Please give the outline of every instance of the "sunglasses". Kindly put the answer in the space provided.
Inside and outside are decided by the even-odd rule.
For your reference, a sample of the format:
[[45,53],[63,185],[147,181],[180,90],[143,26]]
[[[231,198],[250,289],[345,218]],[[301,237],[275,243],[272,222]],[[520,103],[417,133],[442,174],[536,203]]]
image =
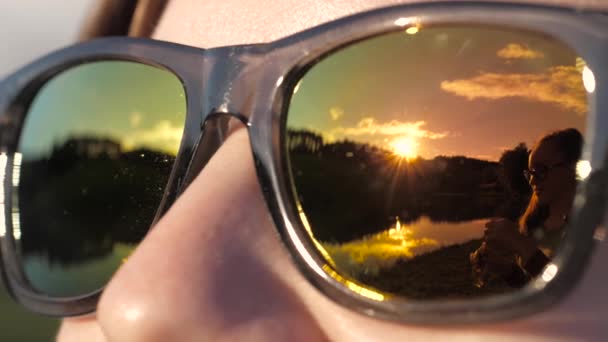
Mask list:
[[[261,188],[282,241],[307,279],[335,302],[370,316],[408,322],[439,323],[474,322],[503,319],[541,310],[564,296],[573,287],[587,264],[604,209],[606,136],[599,128],[607,125],[605,94],[608,18],[604,13],[566,8],[508,4],[436,3],[384,8],[341,19],[268,44],[222,47],[205,50],[158,41],[127,38],[102,39],[76,45],[44,57],[0,82],[0,165],[1,190],[0,246],[4,279],[12,296],[29,309],[46,315],[69,316],[93,312],[103,287],[151,227],[167,211],[226,138],[231,120],[247,126]],[[484,241],[484,224],[501,217],[517,222],[528,206],[530,187],[520,175],[527,169],[528,148],[547,132],[571,129],[585,132],[577,194],[562,238],[549,247],[553,252],[538,274],[527,274],[511,254],[501,263],[484,262],[483,274],[494,272],[493,281],[477,282],[473,256],[492,251]],[[515,284],[507,279],[515,268],[523,279]]]
[[541,181],[545,179],[551,170],[564,166],[569,164],[566,162],[559,162],[553,165],[545,166],[541,165],[534,168],[523,170],[523,174],[525,178],[528,182],[531,182],[533,176],[536,180]]

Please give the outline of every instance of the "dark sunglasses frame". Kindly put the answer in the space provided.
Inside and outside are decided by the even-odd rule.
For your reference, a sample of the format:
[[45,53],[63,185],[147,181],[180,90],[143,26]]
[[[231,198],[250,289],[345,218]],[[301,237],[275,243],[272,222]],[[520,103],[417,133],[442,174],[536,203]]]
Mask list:
[[[338,303],[370,316],[398,321],[437,324],[484,321],[508,318],[539,310],[563,297],[573,286],[584,270],[594,243],[593,234],[604,214],[607,178],[604,171],[608,136],[599,127],[608,127],[608,97],[596,96],[608,91],[608,15],[595,11],[545,6],[466,2],[405,5],[371,11],[335,21],[268,44],[223,47],[206,50],[159,41],[125,38],[103,39],[73,46],[47,56],[23,68],[0,83],[0,174],[3,184],[0,200],[4,206],[0,220],[0,247],[3,279],[14,298],[28,308],[39,313],[58,316],[80,315],[94,311],[101,291],[73,298],[53,298],[37,292],[28,283],[21,268],[15,238],[16,228],[12,219],[12,174],[21,129],[31,101],[45,82],[65,70],[80,64],[103,60],[127,60],[161,67],[175,73],[183,83],[187,97],[187,117],[180,150],[154,222],[165,213],[222,142],[227,131],[227,118],[236,118],[247,125],[259,180],[268,206],[282,240],[305,276],[320,290]],[[595,171],[579,186],[579,199],[575,203],[568,233],[561,249],[541,277],[514,293],[472,300],[416,301],[376,293],[338,275],[323,257],[306,231],[298,210],[290,175],[286,143],[286,114],[294,88],[301,77],[322,58],[342,47],[377,35],[402,30],[410,25],[491,25],[545,34],[563,42],[575,50],[595,73],[598,86],[594,94],[589,94],[589,118],[584,155]]]
[[530,182],[533,176],[537,181],[541,181],[545,179],[551,171],[557,168],[565,166],[569,164],[568,162],[562,161],[549,166],[545,166],[541,168],[537,168],[527,169],[523,171],[523,175],[525,179]]

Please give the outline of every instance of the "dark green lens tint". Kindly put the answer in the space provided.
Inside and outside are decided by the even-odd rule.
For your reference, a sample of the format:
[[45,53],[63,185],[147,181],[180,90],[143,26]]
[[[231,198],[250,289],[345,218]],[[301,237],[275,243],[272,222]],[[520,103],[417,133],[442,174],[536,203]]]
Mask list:
[[[537,248],[549,258],[558,250],[574,194],[575,177],[585,177],[588,163],[580,160],[580,137],[576,131],[584,132],[587,110],[587,93],[594,89],[593,73],[571,48],[551,37],[502,27],[460,25],[429,27],[408,26],[401,31],[369,39],[346,47],[326,57],[311,68],[294,88],[286,124],[286,140],[296,200],[306,218],[304,222],[329,264],[342,278],[383,293],[418,299],[466,298],[510,291],[525,285],[536,274],[521,258],[520,246],[485,242],[484,230],[488,225],[511,231],[513,240],[522,237],[535,241]],[[524,179],[524,170],[558,165],[543,179]]]
[[159,205],[179,147],[185,122],[186,108],[185,91],[179,79],[170,72],[156,67],[125,61],[104,61],[80,65],[67,70],[54,77],[44,85],[35,98],[27,114],[18,147],[21,163],[17,193],[18,221],[13,223],[19,228],[18,243],[26,277],[34,288],[44,294],[55,296],[74,296],[88,293],[104,286],[116,270],[146,233]]

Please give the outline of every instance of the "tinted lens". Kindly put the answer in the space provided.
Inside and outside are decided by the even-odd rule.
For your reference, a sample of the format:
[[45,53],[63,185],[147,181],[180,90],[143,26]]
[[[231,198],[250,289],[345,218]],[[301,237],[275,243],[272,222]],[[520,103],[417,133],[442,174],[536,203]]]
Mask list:
[[37,94],[27,114],[19,143],[21,166],[17,171],[18,187],[17,212],[13,219],[26,277],[34,288],[43,293],[54,296],[71,296],[85,294],[103,286],[148,230],[162,197],[181,140],[186,114],[186,101],[183,86],[177,77],[168,71],[142,64],[119,61],[103,61],[76,66],[52,78]]
[[[512,291],[524,285],[538,273],[559,248],[574,194],[577,165],[580,177],[584,177],[585,163],[579,161],[587,107],[587,89],[593,92],[593,73],[576,53],[562,42],[547,36],[502,27],[458,26],[415,27],[369,39],[344,48],[326,57],[311,68],[294,88],[286,124],[286,140],[296,200],[306,218],[304,224],[329,262],[342,277],[382,292],[418,299],[465,298]],[[563,162],[565,167],[553,168],[542,180],[527,182],[522,171]],[[527,249],[523,240],[535,242],[535,250]],[[523,257],[532,251],[534,258]]]

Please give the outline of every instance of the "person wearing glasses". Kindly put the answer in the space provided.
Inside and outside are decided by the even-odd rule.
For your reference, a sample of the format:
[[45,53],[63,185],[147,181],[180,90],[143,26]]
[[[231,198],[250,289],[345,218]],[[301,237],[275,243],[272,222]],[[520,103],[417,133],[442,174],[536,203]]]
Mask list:
[[563,236],[576,191],[576,168],[581,155],[583,139],[578,129],[570,128],[548,134],[542,137],[530,152],[528,168],[523,173],[533,191],[526,209],[519,221],[519,225],[507,219],[503,219],[491,221],[486,225],[485,244],[480,253],[485,255],[475,255],[471,256],[478,264],[484,257],[487,261],[486,270],[481,270],[487,278],[492,274],[492,261],[506,263],[505,256],[516,256],[516,261],[523,274],[517,270],[505,275],[512,286],[522,286],[528,282],[530,278],[538,276],[553,255]]
[[[605,262],[608,258],[602,225],[605,212],[606,177],[603,171],[607,139],[601,128],[607,125],[605,93],[607,40],[606,4],[581,0],[464,3],[459,1],[412,3],[408,0],[243,2],[174,0],[161,7],[107,5],[87,32],[92,36],[128,32],[110,18],[127,18],[135,35],[150,35],[156,41],[121,38],[94,40],[45,57],[0,82],[0,164],[3,210],[0,240],[4,278],[15,299],[33,311],[65,318],[57,337],[58,341],[277,341],[526,340],[530,341],[603,340],[608,336]],[[506,192],[497,175],[500,152],[506,147],[567,126],[586,132],[582,157],[591,167],[573,205],[560,251],[526,287],[499,294],[480,292],[470,287],[468,254],[478,247],[479,222],[493,216]],[[542,142],[533,153],[529,170],[539,203],[553,198],[541,179],[540,163],[551,169],[544,180],[570,169],[553,163],[558,154],[542,150]],[[384,266],[399,271],[384,291],[370,284],[385,271]],[[350,273],[337,261],[342,254],[350,267],[376,262],[381,267]],[[455,217],[464,222],[452,231],[435,229]],[[415,284],[411,297],[390,288]],[[564,214],[544,220],[546,226],[562,224]],[[424,216],[416,227],[404,228],[407,218]],[[424,280],[447,266],[451,266],[440,279]],[[449,292],[434,293],[435,286],[449,285]],[[352,254],[350,242],[363,241]],[[398,173],[404,182],[391,183]],[[354,201],[366,206],[344,207]],[[374,181],[361,183],[359,174]]]

